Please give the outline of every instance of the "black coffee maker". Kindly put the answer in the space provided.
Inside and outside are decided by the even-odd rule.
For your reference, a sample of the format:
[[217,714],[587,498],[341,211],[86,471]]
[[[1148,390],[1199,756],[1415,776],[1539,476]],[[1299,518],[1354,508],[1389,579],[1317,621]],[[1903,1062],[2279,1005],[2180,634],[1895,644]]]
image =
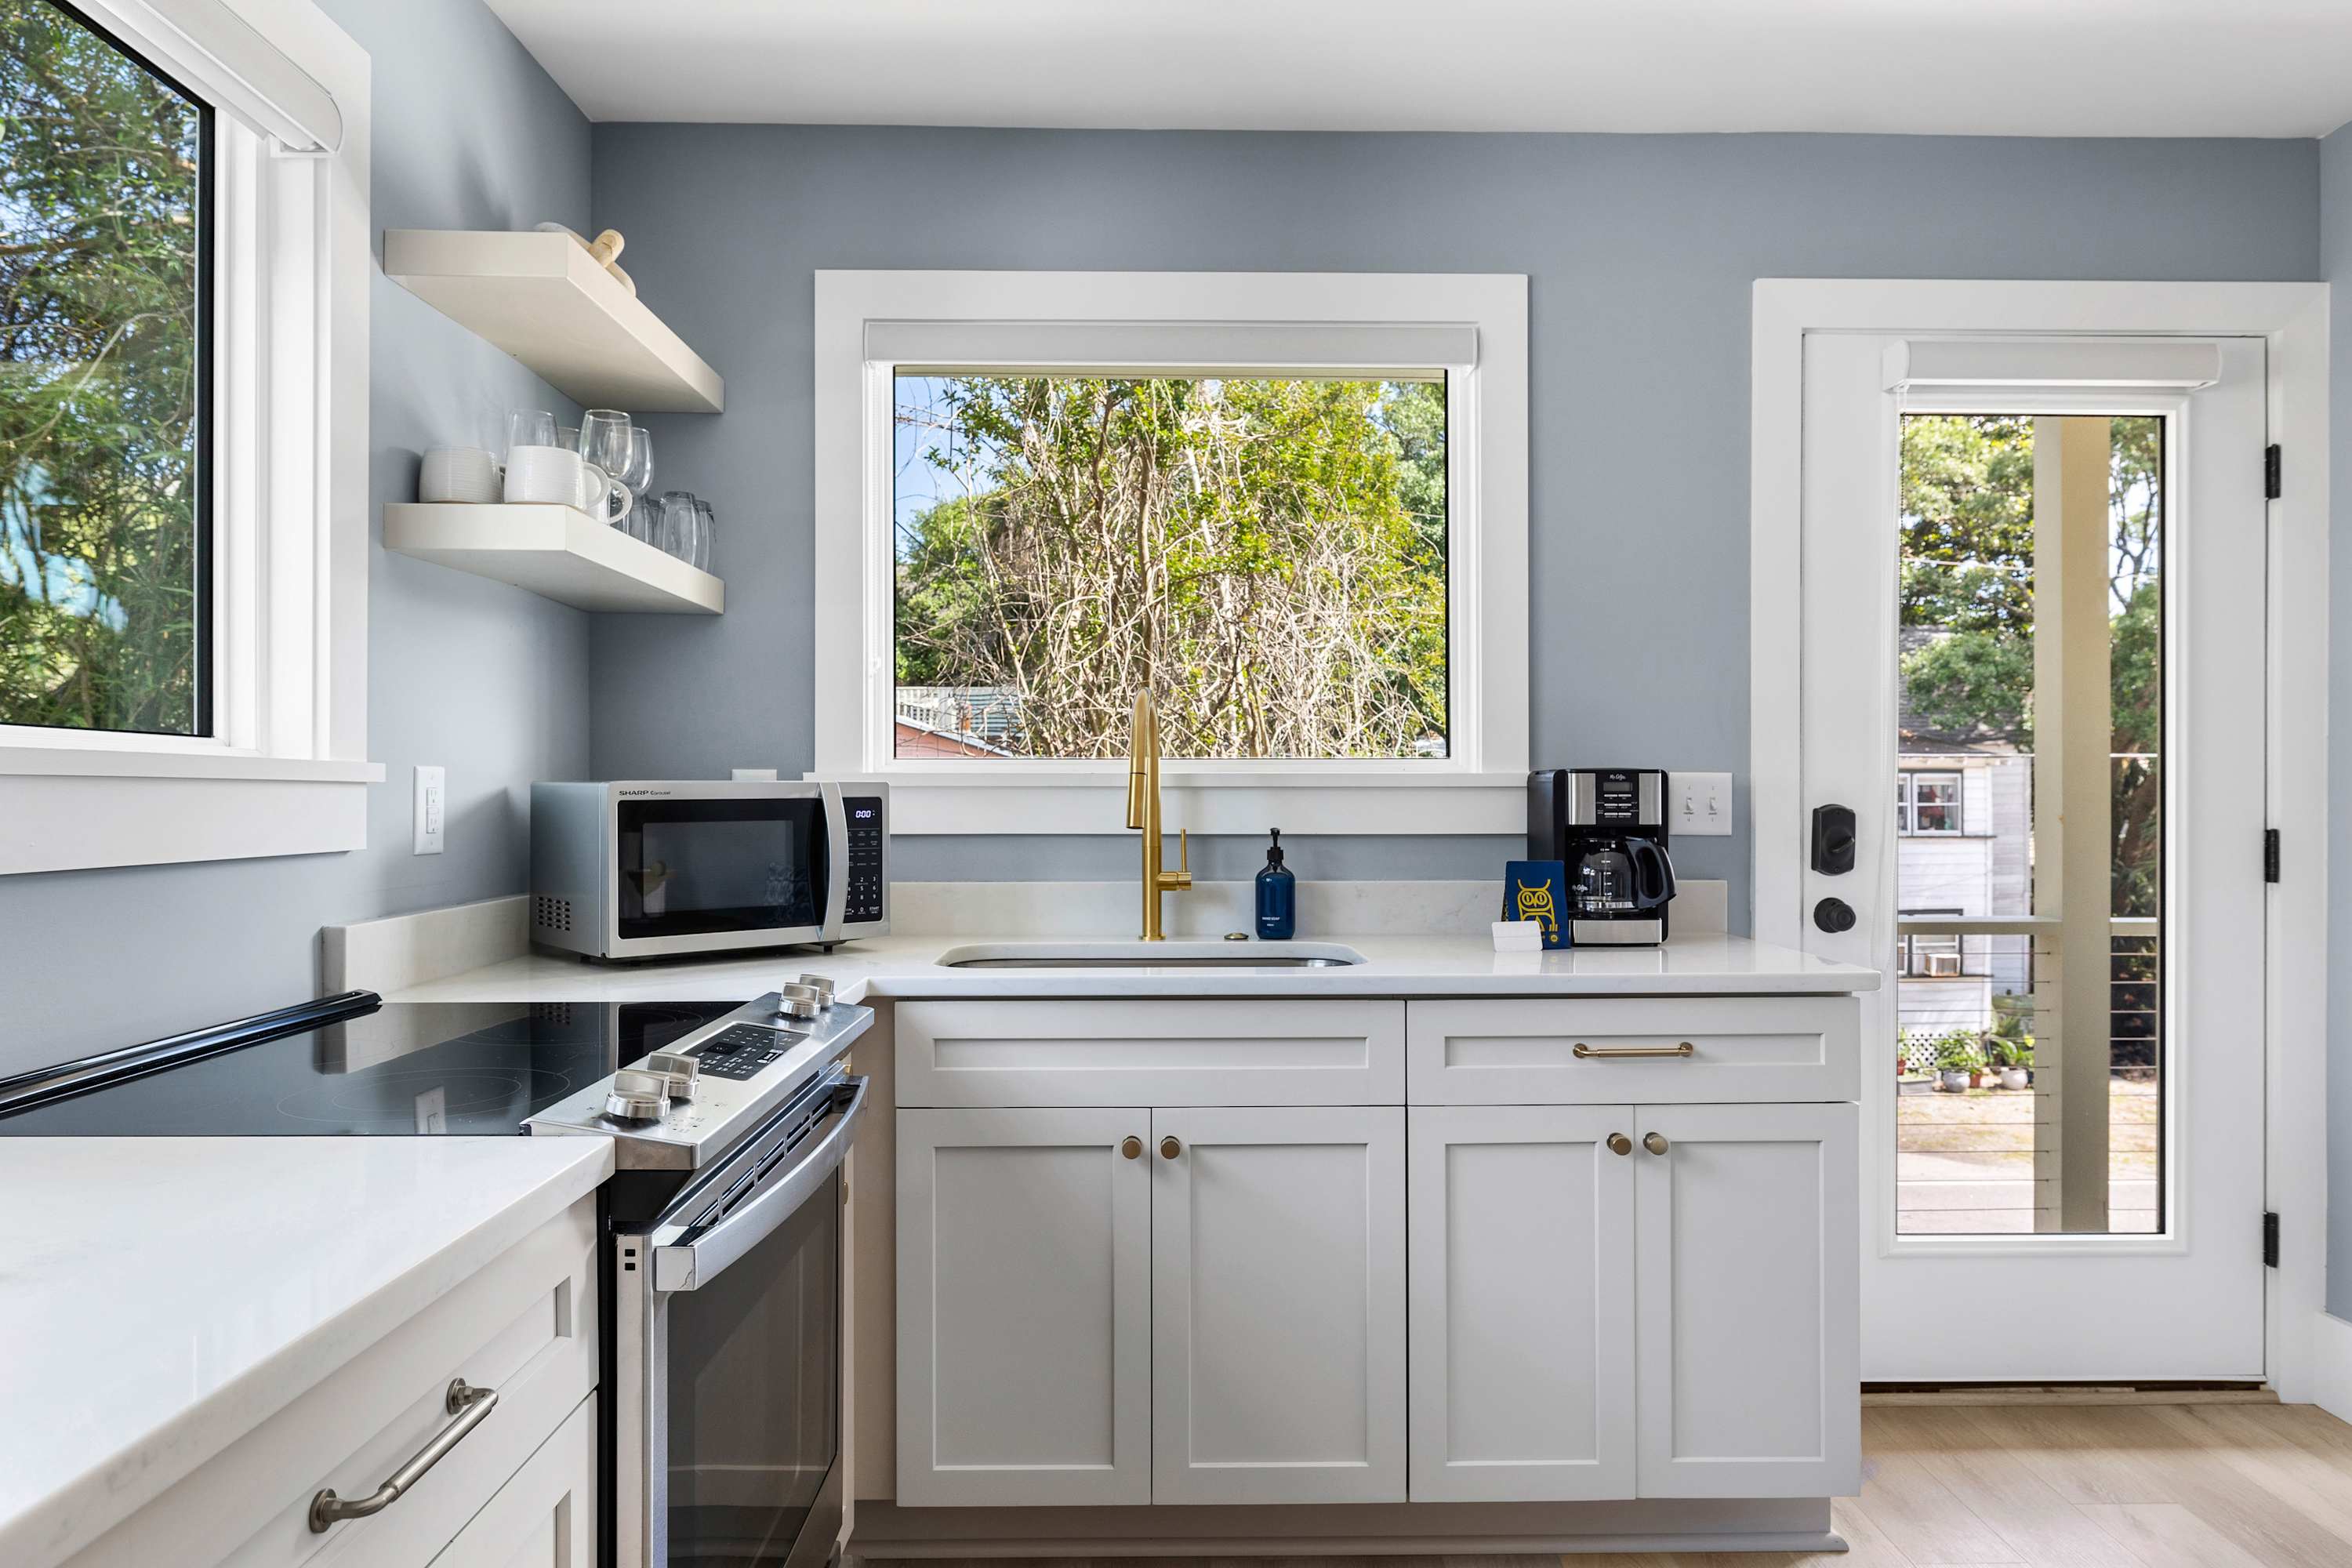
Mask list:
[[1537,771],[1530,775],[1528,799],[1528,858],[1563,862],[1566,912],[1573,945],[1654,945],[1667,937],[1667,905],[1676,891],[1667,845],[1666,773],[1657,770],[1586,768]]

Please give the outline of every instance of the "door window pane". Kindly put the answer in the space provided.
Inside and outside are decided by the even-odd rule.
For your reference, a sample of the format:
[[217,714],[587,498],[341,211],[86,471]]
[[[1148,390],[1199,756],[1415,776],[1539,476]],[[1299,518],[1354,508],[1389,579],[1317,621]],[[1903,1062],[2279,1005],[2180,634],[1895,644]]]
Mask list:
[[202,308],[209,212],[205,194],[210,111],[67,10],[41,0],[0,0],[0,723],[179,734],[207,731],[205,409],[206,310]]
[[[2161,1231],[2162,717],[2161,604],[2166,430],[2161,416],[1909,415],[1903,421],[1896,819],[1898,849],[1897,1231],[1907,1234],[2110,1233]],[[2063,821],[2094,830],[2071,843],[2042,826]]]
[[1189,758],[1444,759],[1449,744],[1445,382],[908,372],[896,376],[896,756],[985,761],[1123,756],[1139,686],[1155,689],[1166,755]]

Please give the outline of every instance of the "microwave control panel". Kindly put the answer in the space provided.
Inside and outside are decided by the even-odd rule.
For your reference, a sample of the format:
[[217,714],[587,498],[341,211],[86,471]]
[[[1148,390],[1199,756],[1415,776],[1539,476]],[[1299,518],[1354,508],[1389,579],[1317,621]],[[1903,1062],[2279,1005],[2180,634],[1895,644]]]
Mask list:
[[843,921],[848,924],[878,921],[884,918],[884,806],[879,797],[845,796],[842,805],[846,818],[848,861]]

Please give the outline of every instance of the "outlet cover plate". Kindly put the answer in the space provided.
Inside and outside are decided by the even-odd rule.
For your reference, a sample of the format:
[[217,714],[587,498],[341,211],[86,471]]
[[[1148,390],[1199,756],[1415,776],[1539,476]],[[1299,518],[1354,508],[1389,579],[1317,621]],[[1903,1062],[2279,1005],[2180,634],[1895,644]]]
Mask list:
[[1727,836],[1733,832],[1731,773],[1725,773],[1675,772],[1671,775],[1672,802],[1669,814],[1669,835],[1674,840],[1688,837]]
[[419,765],[414,769],[414,831],[413,852],[415,856],[443,853],[446,803],[446,769],[441,765]]

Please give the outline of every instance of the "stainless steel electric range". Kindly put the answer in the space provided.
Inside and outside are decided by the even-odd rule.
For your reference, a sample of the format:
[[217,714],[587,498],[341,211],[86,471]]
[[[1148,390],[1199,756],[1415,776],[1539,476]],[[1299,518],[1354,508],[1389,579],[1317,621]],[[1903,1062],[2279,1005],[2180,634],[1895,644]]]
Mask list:
[[594,1135],[614,1139],[618,1173],[601,1196],[604,1279],[600,1560],[613,1568],[678,1568],[694,1563],[812,1568],[830,1556],[840,1527],[842,1163],[865,1105],[866,1080],[847,1075],[842,1058],[873,1020],[870,1009],[833,1003],[828,984],[807,976],[751,1003],[392,1004],[355,992],[0,1080],[0,1135]]

